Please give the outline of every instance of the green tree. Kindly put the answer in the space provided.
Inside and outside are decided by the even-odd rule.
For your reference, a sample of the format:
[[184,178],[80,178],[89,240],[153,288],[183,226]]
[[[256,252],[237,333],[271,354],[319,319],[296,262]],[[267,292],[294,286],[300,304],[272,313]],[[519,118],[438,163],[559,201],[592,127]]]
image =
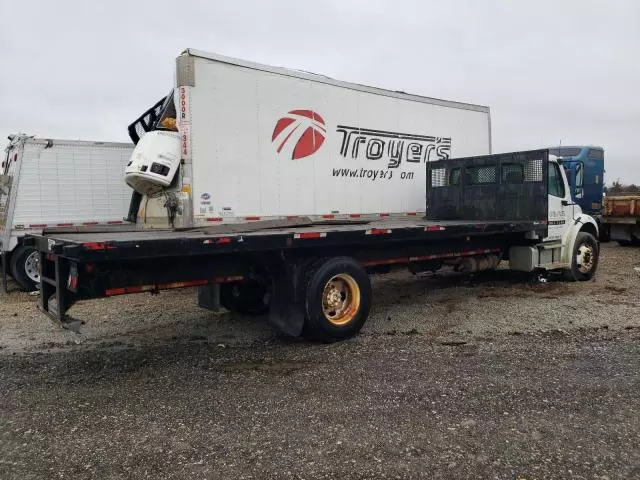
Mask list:
[[623,186],[620,181],[620,179],[618,179],[613,182],[611,188],[607,191],[609,191],[611,195],[619,195],[623,190]]

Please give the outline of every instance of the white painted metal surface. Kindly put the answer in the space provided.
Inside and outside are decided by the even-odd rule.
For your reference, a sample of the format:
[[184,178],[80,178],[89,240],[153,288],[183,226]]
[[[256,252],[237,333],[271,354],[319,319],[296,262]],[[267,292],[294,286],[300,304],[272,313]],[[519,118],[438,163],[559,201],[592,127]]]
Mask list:
[[[20,237],[27,233],[37,233],[48,227],[122,222],[127,213],[132,191],[124,182],[123,173],[133,150],[133,144],[39,139],[23,136],[19,141],[14,141],[8,149],[5,159],[5,172],[10,182],[8,196],[3,194],[3,207],[0,235],[2,242],[2,251],[12,251]],[[16,163],[9,164],[9,159]]]
[[[180,133],[183,140],[183,158],[191,167],[191,173],[182,183],[192,183],[194,223],[210,220],[283,217],[294,215],[329,216],[403,214],[423,211],[425,202],[425,161],[490,153],[490,115],[487,107],[432,99],[355,85],[293,71],[262,66],[192,51],[192,74],[178,71],[177,78],[190,78],[191,85],[178,86],[175,97]],[[179,99],[186,92],[186,102]]]

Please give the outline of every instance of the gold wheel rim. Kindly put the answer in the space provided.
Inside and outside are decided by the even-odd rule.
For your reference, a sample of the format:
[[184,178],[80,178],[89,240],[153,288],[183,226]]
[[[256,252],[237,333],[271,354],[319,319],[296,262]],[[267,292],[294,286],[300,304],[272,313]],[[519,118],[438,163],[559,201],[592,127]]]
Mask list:
[[325,285],[322,296],[322,306],[325,317],[331,324],[338,326],[343,326],[353,321],[359,309],[361,301],[361,294],[359,286],[353,277],[347,274],[338,274],[331,278]]

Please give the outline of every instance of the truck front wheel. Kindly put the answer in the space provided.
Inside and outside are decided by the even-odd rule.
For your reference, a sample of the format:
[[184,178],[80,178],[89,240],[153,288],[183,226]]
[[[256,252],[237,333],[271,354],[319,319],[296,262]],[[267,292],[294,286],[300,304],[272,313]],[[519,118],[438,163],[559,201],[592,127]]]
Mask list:
[[13,278],[24,291],[31,291],[35,290],[36,286],[40,281],[39,260],[39,252],[32,248],[24,246],[20,246],[12,253],[10,263],[10,271]]
[[586,281],[591,279],[594,275],[597,268],[599,256],[599,249],[598,244],[595,238],[592,234],[585,232],[578,232],[574,246],[570,269],[565,270],[565,279],[572,281]]
[[340,340],[351,337],[358,333],[367,319],[371,303],[371,284],[368,274],[358,262],[348,257],[337,257],[318,262],[311,266],[307,272],[305,286],[305,311],[304,336],[310,340],[326,342]]

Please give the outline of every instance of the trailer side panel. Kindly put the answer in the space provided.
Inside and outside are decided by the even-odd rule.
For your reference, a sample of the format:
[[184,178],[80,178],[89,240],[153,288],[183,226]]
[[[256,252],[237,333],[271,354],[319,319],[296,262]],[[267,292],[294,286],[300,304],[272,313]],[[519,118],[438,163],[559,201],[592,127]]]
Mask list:
[[490,153],[489,109],[472,109],[453,102],[436,104],[415,96],[388,95],[375,91],[358,90],[335,82],[315,81],[311,78],[263,70],[195,56],[193,63],[193,86],[184,86],[188,124],[180,125],[189,138],[185,160],[193,165],[188,178],[192,180],[195,223],[201,223],[208,218],[245,220],[249,218],[282,217],[297,215],[327,216],[336,215],[424,212],[425,162],[434,160]]

